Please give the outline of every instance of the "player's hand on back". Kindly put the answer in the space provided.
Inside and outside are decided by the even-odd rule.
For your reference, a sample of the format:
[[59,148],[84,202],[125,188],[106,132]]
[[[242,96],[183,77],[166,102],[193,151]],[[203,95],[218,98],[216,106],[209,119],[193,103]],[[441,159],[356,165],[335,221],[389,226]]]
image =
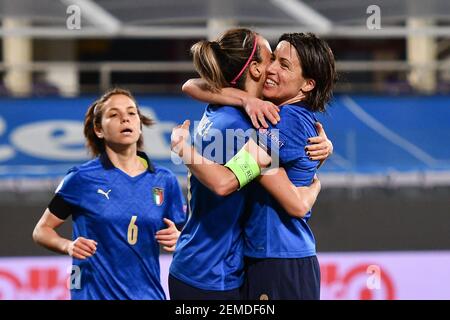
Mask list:
[[188,141],[190,136],[189,130],[190,122],[189,120],[185,120],[182,125],[179,125],[172,130],[171,139],[171,150],[181,157],[183,153],[183,148]]
[[317,132],[318,130],[319,135],[315,137],[308,138],[308,144],[305,148],[307,156],[312,160],[316,160],[323,161],[329,157],[333,152],[333,145],[331,141],[327,137],[322,125],[318,122],[316,122]]
[[93,240],[84,238],[85,237],[79,237],[75,240],[70,242],[67,249],[68,254],[72,257],[75,258],[83,260],[94,255],[96,251],[97,242]]
[[279,111],[280,111],[279,107],[269,101],[265,101],[254,97],[248,97],[244,104],[244,108],[248,116],[249,116],[254,127],[258,129],[261,127],[268,128],[268,125],[266,119],[275,125],[280,121]]
[[163,218],[164,222],[167,226],[167,228],[157,231],[155,237],[160,245],[162,245],[164,250],[168,252],[173,252],[175,251],[176,243],[179,237],[180,233],[180,232],[176,227],[173,221],[169,220],[171,219]]

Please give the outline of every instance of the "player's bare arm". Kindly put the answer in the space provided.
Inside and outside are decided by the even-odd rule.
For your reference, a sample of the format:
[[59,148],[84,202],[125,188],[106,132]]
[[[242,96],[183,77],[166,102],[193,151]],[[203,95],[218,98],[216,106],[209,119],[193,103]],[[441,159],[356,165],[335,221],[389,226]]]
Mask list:
[[267,119],[275,126],[280,120],[279,111],[280,111],[279,107],[269,101],[265,101],[251,96],[246,92],[242,90],[234,88],[223,88],[217,92],[210,89],[206,81],[200,78],[188,80],[182,87],[183,92],[197,100],[218,105],[229,105],[243,108],[252,121],[253,126],[257,129],[261,127],[268,128]]
[[97,243],[93,240],[80,237],[73,241],[62,237],[56,232],[57,228],[64,223],[65,220],[60,219],[56,216],[47,208],[41,218],[38,222],[33,232],[33,240],[37,243],[52,251],[64,254],[68,254],[72,257],[83,260],[90,257],[95,254]]
[[[197,177],[204,185],[217,194],[222,196],[226,196],[244,186],[236,173],[224,166],[216,163],[203,157],[196,151],[194,147],[187,143],[189,135],[189,121],[185,121],[182,125],[174,129],[172,135],[172,150],[180,156],[193,175]],[[297,187],[292,184],[283,168],[273,168],[258,180],[267,189],[291,216],[302,218],[310,210],[314,203],[320,190],[320,183],[318,179],[314,180],[311,186],[307,187]],[[251,139],[242,147],[256,162],[260,169],[264,169],[270,165],[271,161],[271,156]]]

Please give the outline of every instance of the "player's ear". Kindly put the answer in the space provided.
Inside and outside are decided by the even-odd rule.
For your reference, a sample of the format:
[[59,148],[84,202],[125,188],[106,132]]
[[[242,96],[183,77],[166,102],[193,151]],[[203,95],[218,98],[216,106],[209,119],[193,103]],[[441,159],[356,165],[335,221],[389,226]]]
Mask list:
[[301,91],[304,92],[308,92],[314,89],[316,84],[315,80],[313,79],[305,79],[305,84],[302,86]]
[[95,134],[99,139],[103,139],[104,137],[103,131],[102,128],[100,128],[94,125],[93,129]]
[[250,64],[249,71],[250,75],[254,78],[259,79],[262,75],[262,68],[261,64],[255,61],[252,61]]

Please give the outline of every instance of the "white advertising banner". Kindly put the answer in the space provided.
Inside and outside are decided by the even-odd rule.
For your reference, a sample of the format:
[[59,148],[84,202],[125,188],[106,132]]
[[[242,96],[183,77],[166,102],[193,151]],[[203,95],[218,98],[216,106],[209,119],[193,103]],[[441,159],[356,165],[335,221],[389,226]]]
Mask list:
[[426,252],[404,252],[356,253],[320,254],[318,256],[321,267],[321,299],[349,299],[353,300],[368,299],[380,300],[397,299],[406,300],[415,299],[419,300],[438,299],[450,299],[450,251],[430,251]]
[[[389,299],[450,299],[450,251],[431,251],[425,252],[335,253],[323,253],[318,255],[321,267],[321,299],[349,299],[353,300],[366,299],[384,300]],[[70,257],[27,257],[25,258],[0,258],[0,299],[4,300],[53,299],[69,299],[70,295],[67,284],[71,270]],[[171,260],[171,255],[161,255],[161,277],[164,288],[167,294],[167,282],[168,270]]]

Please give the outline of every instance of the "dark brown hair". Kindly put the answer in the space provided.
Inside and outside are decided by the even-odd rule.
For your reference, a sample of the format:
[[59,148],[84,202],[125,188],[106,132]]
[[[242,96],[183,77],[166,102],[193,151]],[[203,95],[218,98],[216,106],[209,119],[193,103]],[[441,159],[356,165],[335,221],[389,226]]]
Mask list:
[[[104,94],[89,107],[85,115],[84,126],[84,133],[86,140],[86,145],[89,151],[93,156],[97,156],[105,151],[105,144],[103,139],[101,139],[95,134],[94,127],[99,128],[101,127],[101,122],[103,114],[103,108],[106,102],[114,95],[124,95],[130,98],[136,105],[138,114],[142,125],[149,126],[153,124],[153,120],[141,114],[135,98],[128,90],[120,88],[113,88],[104,93]],[[143,136],[141,134],[137,143],[138,150],[143,149]]]
[[[209,41],[205,40],[197,42],[191,47],[191,51],[195,68],[202,78],[207,81],[211,89],[216,91],[222,88],[231,86],[230,82],[236,77],[245,65],[252,53],[257,35],[255,32],[245,28],[237,28],[226,31],[217,41]],[[246,78],[246,72],[244,72],[236,82],[236,87],[240,89],[245,89],[244,86]],[[253,61],[261,62],[260,50],[258,46],[252,60]]]
[[300,63],[303,72],[302,76],[306,79],[312,79],[316,82],[314,89],[305,93],[306,97],[305,103],[314,111],[325,112],[327,103],[332,99],[334,85],[337,79],[337,75],[335,67],[335,61],[333,53],[329,46],[324,40],[320,39],[311,33],[289,33],[283,35],[279,38],[279,42],[283,41],[287,41],[296,49]]

